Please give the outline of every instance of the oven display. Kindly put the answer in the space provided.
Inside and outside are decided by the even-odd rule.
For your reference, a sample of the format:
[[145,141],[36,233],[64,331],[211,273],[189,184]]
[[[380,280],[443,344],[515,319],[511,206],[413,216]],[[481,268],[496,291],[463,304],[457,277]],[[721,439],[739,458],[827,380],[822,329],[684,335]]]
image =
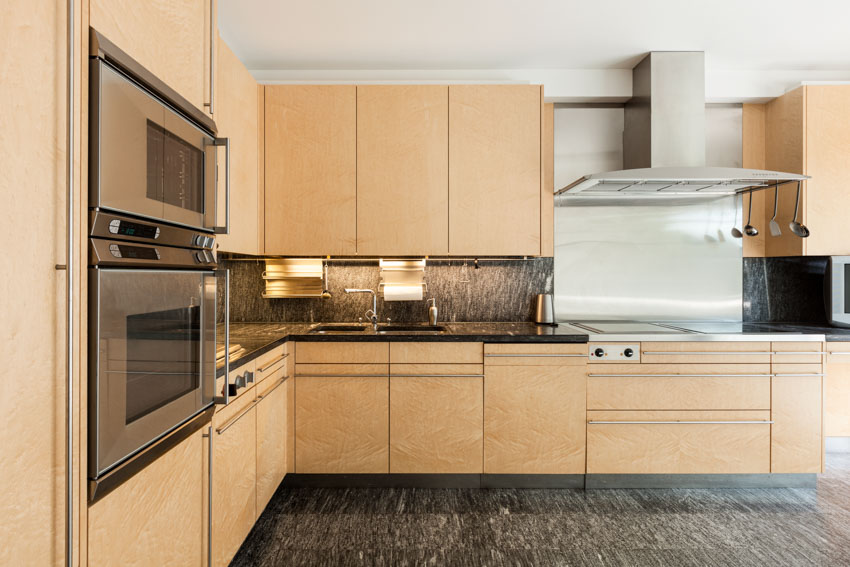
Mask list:
[[160,254],[156,248],[152,248],[119,244],[112,243],[109,247],[110,253],[117,258],[135,259],[154,260],[160,260]]
[[118,228],[118,234],[122,235],[149,238],[156,238],[157,227],[125,222],[121,222]]

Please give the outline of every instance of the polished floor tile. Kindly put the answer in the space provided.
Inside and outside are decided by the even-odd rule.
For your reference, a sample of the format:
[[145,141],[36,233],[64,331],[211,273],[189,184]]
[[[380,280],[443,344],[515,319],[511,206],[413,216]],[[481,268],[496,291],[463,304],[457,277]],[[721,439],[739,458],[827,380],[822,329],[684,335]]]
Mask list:
[[234,566],[490,566],[708,566],[850,566],[850,454],[829,454],[826,473],[819,478],[817,489],[605,490],[410,489],[279,489],[234,559]]

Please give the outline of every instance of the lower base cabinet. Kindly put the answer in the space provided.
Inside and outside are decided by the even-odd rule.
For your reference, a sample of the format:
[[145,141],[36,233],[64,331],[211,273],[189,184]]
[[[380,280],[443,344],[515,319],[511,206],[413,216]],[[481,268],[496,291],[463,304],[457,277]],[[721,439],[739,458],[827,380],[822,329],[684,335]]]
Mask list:
[[772,418],[774,422],[772,428],[771,473],[819,473],[823,471],[823,436],[822,432],[823,378],[820,365],[774,365],[775,374],[772,380]]
[[213,418],[212,498],[211,505],[212,537],[212,566],[225,566],[229,564],[253,526],[257,516],[257,410],[255,404],[255,392],[251,391],[244,394],[235,402],[219,411]]
[[481,473],[483,469],[483,379],[479,376],[391,376],[390,381],[390,473]]
[[587,430],[587,474],[765,474],[770,472],[771,430],[769,411],[751,412],[645,411],[589,411]]
[[183,566],[205,564],[206,520],[202,512],[206,499],[205,448],[208,440],[203,437],[208,428],[203,428],[180,443],[150,465],[100,500],[91,505],[88,511],[88,566],[138,565]]
[[287,385],[284,378],[270,379],[258,386],[259,393],[256,408],[256,441],[257,445],[256,498],[256,512],[258,517],[265,508],[286,474],[287,460]]

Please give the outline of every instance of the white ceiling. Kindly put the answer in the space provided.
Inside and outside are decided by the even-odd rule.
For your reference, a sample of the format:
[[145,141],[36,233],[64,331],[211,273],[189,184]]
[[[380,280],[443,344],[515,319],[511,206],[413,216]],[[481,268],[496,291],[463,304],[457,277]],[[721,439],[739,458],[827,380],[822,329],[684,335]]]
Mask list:
[[707,70],[776,70],[850,71],[850,0],[554,0],[218,0],[219,24],[221,36],[250,70],[348,70],[567,69],[629,69],[649,50],[705,50]]

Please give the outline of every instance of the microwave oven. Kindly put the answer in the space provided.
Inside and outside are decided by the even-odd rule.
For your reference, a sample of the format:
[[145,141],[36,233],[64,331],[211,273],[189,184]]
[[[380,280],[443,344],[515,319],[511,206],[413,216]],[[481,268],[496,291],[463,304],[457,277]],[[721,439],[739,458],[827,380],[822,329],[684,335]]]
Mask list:
[[828,258],[825,279],[824,294],[827,319],[831,325],[841,327],[850,327],[850,256],[832,256]]
[[[229,210],[229,142],[227,138],[216,138],[216,125],[211,119],[96,31],[91,29],[89,156],[89,206],[93,209],[119,213],[211,233],[227,233]],[[219,150],[223,147],[226,158],[225,211],[220,220],[217,203]]]

